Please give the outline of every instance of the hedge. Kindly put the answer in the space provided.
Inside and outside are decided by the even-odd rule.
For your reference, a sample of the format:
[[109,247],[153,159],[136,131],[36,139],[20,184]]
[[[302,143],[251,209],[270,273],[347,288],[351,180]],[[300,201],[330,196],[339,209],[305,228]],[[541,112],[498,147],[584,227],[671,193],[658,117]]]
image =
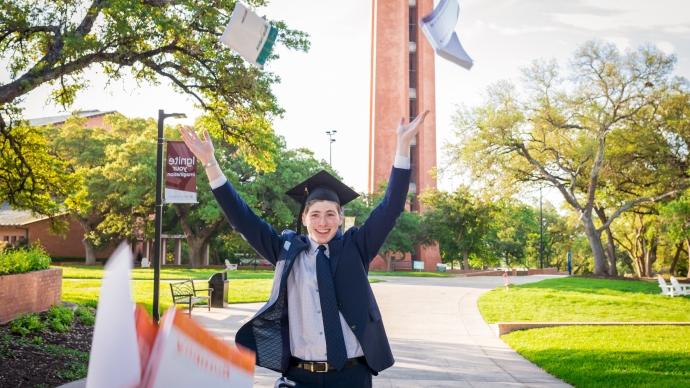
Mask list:
[[0,252],[0,275],[16,274],[46,269],[49,268],[51,262],[50,257],[43,248],[36,246],[32,246],[32,247],[13,250],[7,250],[3,252]]

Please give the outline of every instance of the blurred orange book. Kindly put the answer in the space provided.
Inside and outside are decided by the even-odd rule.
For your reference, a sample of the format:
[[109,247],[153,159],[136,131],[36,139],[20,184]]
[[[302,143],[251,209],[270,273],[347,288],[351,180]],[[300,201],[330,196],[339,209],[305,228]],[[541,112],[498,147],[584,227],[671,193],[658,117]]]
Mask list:
[[135,311],[135,321],[138,345],[142,368],[141,387],[211,386],[252,387],[255,365],[255,355],[252,351],[233,346],[218,339],[189,317],[172,307],[164,315],[158,328],[148,313],[142,306],[137,305]]

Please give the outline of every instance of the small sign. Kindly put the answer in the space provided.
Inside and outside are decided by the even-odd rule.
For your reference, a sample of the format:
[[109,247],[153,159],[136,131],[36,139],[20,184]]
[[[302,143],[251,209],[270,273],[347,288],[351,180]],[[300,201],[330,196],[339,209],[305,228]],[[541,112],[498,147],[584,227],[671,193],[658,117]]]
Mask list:
[[424,262],[420,260],[413,260],[413,270],[420,270],[420,271],[424,270]]
[[196,182],[196,158],[183,141],[167,141],[167,147],[165,186],[165,203],[197,203]]

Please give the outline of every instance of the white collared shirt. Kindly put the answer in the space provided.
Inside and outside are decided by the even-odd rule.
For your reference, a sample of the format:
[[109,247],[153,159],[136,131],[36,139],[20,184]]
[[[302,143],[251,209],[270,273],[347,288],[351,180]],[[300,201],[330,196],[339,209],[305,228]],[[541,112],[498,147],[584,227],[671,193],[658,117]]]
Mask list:
[[[326,345],[318,286],[316,267],[316,258],[318,245],[309,238],[310,246],[296,257],[294,264],[288,278],[287,288],[288,300],[288,310],[290,341],[291,352],[294,357],[310,361],[325,361],[327,357]],[[364,355],[360,344],[341,313],[339,314],[348,358],[354,358]],[[328,245],[325,254],[329,257]]]

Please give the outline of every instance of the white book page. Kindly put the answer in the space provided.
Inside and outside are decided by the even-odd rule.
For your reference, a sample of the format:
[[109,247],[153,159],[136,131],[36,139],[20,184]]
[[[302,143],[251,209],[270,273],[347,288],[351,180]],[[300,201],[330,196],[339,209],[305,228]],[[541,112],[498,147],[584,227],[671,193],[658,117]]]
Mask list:
[[[439,47],[445,46],[448,42],[456,26],[459,14],[459,5],[457,0],[441,0],[434,10],[428,15],[422,18],[421,25],[424,31],[430,39],[436,42]],[[437,46],[432,44],[435,48]]]

